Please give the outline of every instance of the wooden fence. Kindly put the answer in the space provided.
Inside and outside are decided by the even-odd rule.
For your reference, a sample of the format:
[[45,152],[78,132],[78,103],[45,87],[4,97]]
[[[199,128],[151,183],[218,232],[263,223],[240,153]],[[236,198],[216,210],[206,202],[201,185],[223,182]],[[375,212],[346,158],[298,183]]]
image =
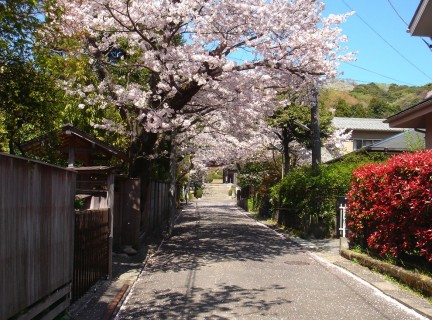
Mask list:
[[236,194],[237,202],[237,206],[245,210],[245,211],[249,211],[248,204],[248,199],[250,195],[250,187],[245,187],[240,190],[237,191],[237,196]]
[[115,179],[114,198],[113,231],[113,248],[117,251],[121,251],[122,246],[126,245],[139,246],[141,217],[140,210],[141,185],[139,179],[133,179],[121,176],[116,176]]
[[70,284],[72,280],[74,212],[75,173],[61,168],[0,153],[0,319],[8,319],[12,317],[20,319],[30,319],[42,315],[49,319],[62,312],[69,304]]
[[155,233],[159,233],[163,231],[168,226],[169,220],[170,209],[169,204],[169,184],[164,182],[158,181],[151,181],[148,187],[146,195],[147,199],[146,200],[144,210],[142,211],[141,222],[141,232],[145,232],[147,234]]
[[72,291],[72,300],[75,301],[88,291],[89,288],[99,280],[108,276],[109,272],[109,252],[110,248],[109,243],[110,225],[109,216],[109,208],[101,209],[78,211],[75,212],[75,229],[74,252],[74,261]]

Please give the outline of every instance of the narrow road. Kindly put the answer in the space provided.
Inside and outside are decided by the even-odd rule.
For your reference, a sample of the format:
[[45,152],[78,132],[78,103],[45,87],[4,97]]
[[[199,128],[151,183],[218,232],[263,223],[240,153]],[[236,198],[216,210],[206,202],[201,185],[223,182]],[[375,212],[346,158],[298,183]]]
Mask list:
[[422,319],[422,317],[391,301],[332,265],[324,262],[292,241],[283,238],[273,231],[254,221],[234,206],[221,202],[200,202],[190,206],[182,212],[172,238],[165,242],[150,260],[129,294],[116,319],[380,319]]

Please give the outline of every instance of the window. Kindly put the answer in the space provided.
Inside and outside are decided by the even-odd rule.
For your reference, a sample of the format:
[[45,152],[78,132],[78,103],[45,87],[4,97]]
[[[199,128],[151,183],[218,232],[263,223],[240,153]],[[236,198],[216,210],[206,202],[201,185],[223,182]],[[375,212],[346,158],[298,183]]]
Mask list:
[[355,139],[354,142],[354,150],[356,150],[378,142],[382,140],[376,139]]

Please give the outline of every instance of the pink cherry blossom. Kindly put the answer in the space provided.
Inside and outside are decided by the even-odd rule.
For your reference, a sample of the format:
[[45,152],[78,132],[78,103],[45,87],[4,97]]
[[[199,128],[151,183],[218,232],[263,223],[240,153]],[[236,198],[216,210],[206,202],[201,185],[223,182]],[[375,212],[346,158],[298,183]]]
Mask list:
[[[60,19],[48,13],[51,19],[52,35],[59,31],[64,35],[79,38],[83,47],[67,53],[79,56],[87,56],[89,63],[104,68],[98,83],[79,84],[73,78],[66,82],[67,90],[85,99],[85,104],[100,106],[113,105],[125,114],[133,114],[141,127],[148,132],[170,131],[174,128],[180,132],[179,140],[189,141],[204,154],[214,152],[207,157],[222,158],[249,157],[252,149],[265,153],[267,144],[272,137],[263,119],[272,114],[278,92],[287,87],[302,90],[305,86],[337,76],[336,68],[339,62],[353,59],[353,55],[340,46],[347,40],[338,26],[351,14],[323,16],[324,3],[313,0],[178,0],[58,0],[52,9],[61,8],[63,14]],[[143,70],[153,80],[145,83],[129,81],[112,76],[108,71],[119,66],[109,60],[107,53],[115,49],[126,50],[127,55],[135,57],[129,60],[122,55],[121,70]],[[118,130],[122,128],[108,121],[100,126]],[[131,128],[124,128],[125,133],[135,134]],[[186,141],[183,149],[190,150]],[[215,145],[217,139],[223,142]]]

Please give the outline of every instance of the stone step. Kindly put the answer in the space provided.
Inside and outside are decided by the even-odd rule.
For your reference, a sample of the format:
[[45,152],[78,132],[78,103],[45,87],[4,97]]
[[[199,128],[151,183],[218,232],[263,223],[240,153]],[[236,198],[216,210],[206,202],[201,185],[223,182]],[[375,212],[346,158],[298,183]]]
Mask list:
[[214,183],[216,182],[214,182],[210,183],[204,185],[203,199],[208,200],[228,200],[233,198],[234,194],[231,196],[229,196],[229,190],[232,189],[233,185],[232,183],[226,184],[222,183],[222,181]]

